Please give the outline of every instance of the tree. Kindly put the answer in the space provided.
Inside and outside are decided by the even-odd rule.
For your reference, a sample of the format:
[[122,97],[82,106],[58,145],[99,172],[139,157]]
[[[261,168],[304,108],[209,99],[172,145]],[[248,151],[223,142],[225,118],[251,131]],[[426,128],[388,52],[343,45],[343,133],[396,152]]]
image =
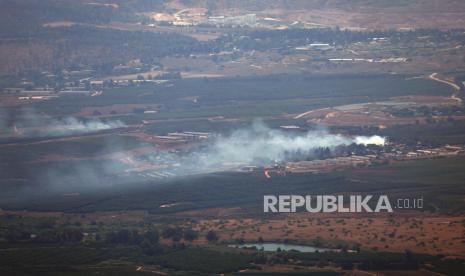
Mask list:
[[216,242],[218,239],[218,237],[215,231],[211,230],[207,233],[206,238],[209,242]]
[[154,244],[159,242],[159,234],[157,230],[150,230],[146,232],[144,236],[150,243]]
[[168,227],[162,230],[162,237],[166,239],[170,238],[174,241],[176,242],[182,239],[183,233],[182,229],[178,227]]
[[124,229],[123,229],[116,232],[111,232],[106,235],[106,237],[105,241],[108,243],[128,243],[130,239],[130,233],[128,230]]
[[155,244],[151,243],[148,239],[144,239],[141,243],[140,246],[144,254],[151,256],[163,253],[163,249],[159,244]]
[[84,236],[80,229],[70,229],[66,228],[68,229],[63,229],[57,233],[59,238],[62,242],[81,242]]
[[184,229],[183,234],[183,236],[184,240],[188,241],[192,241],[198,238],[198,236],[197,232],[191,229]]

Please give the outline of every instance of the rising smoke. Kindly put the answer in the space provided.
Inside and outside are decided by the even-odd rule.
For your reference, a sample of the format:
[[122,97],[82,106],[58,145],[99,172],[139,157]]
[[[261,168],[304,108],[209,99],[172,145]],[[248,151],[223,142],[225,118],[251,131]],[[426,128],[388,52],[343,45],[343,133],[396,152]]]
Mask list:
[[258,121],[253,123],[251,127],[241,129],[234,131],[231,135],[217,137],[205,148],[193,151],[187,154],[171,153],[161,153],[157,152],[155,157],[148,159],[154,164],[164,166],[171,173],[178,175],[185,175],[227,170],[231,168],[250,165],[259,166],[264,166],[269,165],[274,162],[284,162],[296,155],[311,157],[316,149],[321,148],[327,148],[331,149],[340,146],[354,144],[352,143],[365,145],[372,144],[383,146],[385,143],[385,138],[378,136],[364,136],[350,137],[337,134],[332,134],[325,130],[310,131],[303,134],[290,133],[283,131],[270,128],[261,122]]
[[[81,160],[51,163],[36,173],[31,174],[30,182],[37,183],[36,192],[24,192],[30,195],[40,192],[44,193],[48,192],[69,193],[89,191],[107,187],[120,187],[125,189],[131,187],[136,183],[157,183],[161,181],[216,172],[235,170],[248,165],[257,166],[266,166],[278,162],[288,161],[297,155],[311,158],[317,148],[334,148],[355,143],[364,145],[371,144],[383,145],[385,141],[384,137],[374,136],[369,137],[363,136],[353,137],[330,133],[326,130],[315,130],[304,133],[279,130],[270,128],[261,122],[254,122],[251,126],[239,129],[227,135],[221,135],[207,139],[202,146],[188,151],[165,151],[159,150],[146,144],[140,146],[145,148],[143,154],[136,154],[121,144],[117,145],[108,142],[102,150],[105,154],[97,151],[93,155]],[[98,121],[81,121],[72,118],[53,121],[38,134],[52,136],[73,133],[80,133],[124,126],[119,123],[106,123]],[[25,164],[24,171],[28,171],[29,167]]]
[[[105,130],[126,127],[124,123],[118,120],[109,121],[105,121],[98,119],[77,119],[79,118],[69,116],[61,119],[55,119],[46,115],[40,114],[31,109],[25,108],[14,116],[9,114],[1,114],[0,125],[2,128],[3,132],[9,133],[14,136],[26,138],[41,137],[51,137],[90,133]],[[8,118],[12,118],[10,122],[8,122]]]
[[358,144],[367,145],[373,145],[384,146],[386,142],[386,139],[383,137],[376,135],[368,137],[366,136],[359,136],[355,137],[354,142],[354,143]]
[[87,120],[88,121],[79,120],[74,117],[69,117],[59,120],[51,120],[48,126],[47,126],[42,129],[36,130],[35,134],[42,137],[47,136],[63,136],[75,134],[89,133],[104,130],[126,127],[126,125],[119,120],[106,122],[97,119]]

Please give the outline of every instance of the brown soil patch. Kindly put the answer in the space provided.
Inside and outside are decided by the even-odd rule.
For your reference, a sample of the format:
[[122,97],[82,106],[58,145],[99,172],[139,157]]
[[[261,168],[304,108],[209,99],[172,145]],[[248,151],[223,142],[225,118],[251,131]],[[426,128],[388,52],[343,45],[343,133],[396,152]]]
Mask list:
[[[350,214],[346,215],[336,214],[317,214],[303,213],[260,219],[249,218],[245,219],[223,219],[201,220],[196,224],[189,225],[199,231],[204,232],[215,229],[222,240],[234,242],[236,238],[256,242],[260,236],[265,240],[273,241],[289,239],[298,242],[311,244],[317,238],[336,244],[344,242],[361,244],[362,249],[376,249],[380,251],[403,252],[407,249],[418,253],[437,254],[447,254],[461,256],[465,256],[465,216],[443,216],[424,213],[397,213],[391,216],[384,214]],[[197,243],[206,243],[201,238]]]

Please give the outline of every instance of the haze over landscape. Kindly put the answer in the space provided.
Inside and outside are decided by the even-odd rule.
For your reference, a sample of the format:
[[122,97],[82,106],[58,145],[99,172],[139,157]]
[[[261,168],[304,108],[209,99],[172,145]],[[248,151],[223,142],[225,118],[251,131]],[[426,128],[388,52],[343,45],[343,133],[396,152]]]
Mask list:
[[[463,103],[465,86],[465,2],[456,0],[133,0],[0,0],[0,207],[0,275],[10,275],[416,275],[465,275],[465,109]],[[264,213],[265,196],[275,197],[279,208],[304,203],[285,199],[290,198],[388,198],[393,210],[386,212],[340,211],[362,202],[338,202],[332,212],[308,213],[303,207],[296,212]]]

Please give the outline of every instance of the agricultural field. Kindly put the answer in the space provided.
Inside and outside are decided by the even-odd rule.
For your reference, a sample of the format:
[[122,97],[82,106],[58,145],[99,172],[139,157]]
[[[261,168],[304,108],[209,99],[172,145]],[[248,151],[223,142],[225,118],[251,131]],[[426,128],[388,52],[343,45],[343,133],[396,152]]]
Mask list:
[[[177,80],[170,83],[154,87],[150,85],[135,87],[113,89],[107,91],[97,98],[80,98],[71,100],[63,98],[36,103],[31,106],[39,112],[45,112],[55,115],[73,114],[80,115],[81,107],[85,107],[85,111],[99,111],[100,107],[105,114],[108,109],[113,110],[112,118],[126,120],[130,123],[134,123],[138,120],[210,117],[243,118],[277,116],[285,114],[294,114],[313,109],[356,103],[360,103],[386,100],[393,97],[412,95],[425,95],[448,96],[453,92],[447,85],[430,80],[422,79],[411,79],[407,76],[375,75],[338,77],[334,76],[301,76],[279,75],[266,77],[256,77],[189,79]],[[137,104],[143,107],[149,106],[163,103],[155,114],[127,115],[128,109],[122,110],[117,106],[109,107],[121,103],[130,104]]]
[[0,0],[0,275],[45,275],[327,275],[465,275],[465,55],[464,2],[453,0],[372,1],[366,0],[240,0],[131,0]]

